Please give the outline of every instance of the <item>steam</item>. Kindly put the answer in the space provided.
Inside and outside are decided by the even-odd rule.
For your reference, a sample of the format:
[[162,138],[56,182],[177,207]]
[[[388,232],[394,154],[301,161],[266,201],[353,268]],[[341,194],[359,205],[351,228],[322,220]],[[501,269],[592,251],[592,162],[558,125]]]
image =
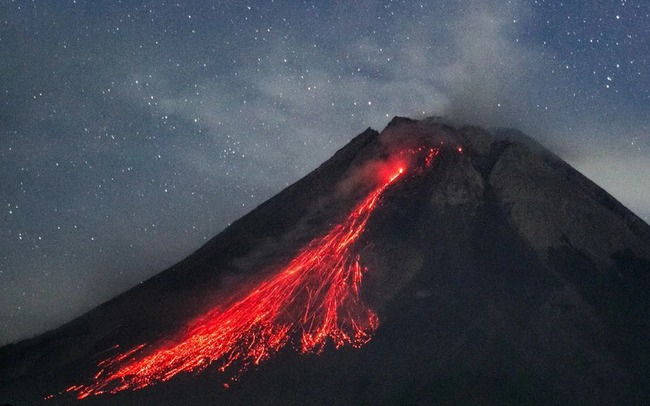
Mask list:
[[[522,24],[520,14],[525,14],[521,7],[514,10],[487,9],[485,6],[474,10],[456,20],[450,35],[450,41],[453,47],[452,55],[440,69],[440,85],[449,102],[440,113],[454,121],[488,127],[515,127],[529,132],[540,124],[534,117],[545,114],[544,106],[538,106],[541,96],[547,96],[544,83],[549,71],[553,70],[542,53],[529,44],[523,45],[524,40],[517,37],[517,23]],[[530,111],[541,110],[538,114],[531,115]]]

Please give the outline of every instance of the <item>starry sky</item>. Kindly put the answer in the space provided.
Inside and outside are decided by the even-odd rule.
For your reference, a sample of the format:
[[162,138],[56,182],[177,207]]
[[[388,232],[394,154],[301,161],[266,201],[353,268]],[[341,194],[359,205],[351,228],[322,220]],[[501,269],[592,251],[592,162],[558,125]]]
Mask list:
[[619,199],[647,222],[650,216],[650,18],[650,4],[647,0],[377,1],[360,0],[170,1],[2,0],[0,14],[0,345],[52,329],[179,261],[240,216],[311,171],[368,126],[381,130],[395,114],[418,118],[439,114],[488,127],[509,126],[525,130]]

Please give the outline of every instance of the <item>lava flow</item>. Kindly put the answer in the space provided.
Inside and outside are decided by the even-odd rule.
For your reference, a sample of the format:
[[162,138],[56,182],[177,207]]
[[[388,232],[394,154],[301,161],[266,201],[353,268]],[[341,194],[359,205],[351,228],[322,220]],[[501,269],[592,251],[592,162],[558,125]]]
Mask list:
[[[405,173],[405,163],[391,165],[391,174],[360,202],[343,222],[333,227],[329,233],[312,241],[289,263],[270,277],[223,306],[217,307],[196,320],[173,342],[167,341],[157,346],[142,345],[101,362],[91,384],[73,386],[67,389],[80,399],[93,395],[140,389],[169,379],[182,372],[198,372],[216,362],[222,372],[231,366],[240,373],[252,364],[256,365],[278,351],[296,337],[300,340],[295,342],[302,353],[320,353],[330,340],[336,348],[347,345],[357,348],[368,342],[378,325],[378,316],[363,303],[360,297],[360,287],[363,274],[366,270],[351,249],[363,231],[380,198],[389,185]],[[423,158],[423,165],[428,166],[439,150],[427,149],[427,156]],[[413,152],[421,154],[422,149]]]

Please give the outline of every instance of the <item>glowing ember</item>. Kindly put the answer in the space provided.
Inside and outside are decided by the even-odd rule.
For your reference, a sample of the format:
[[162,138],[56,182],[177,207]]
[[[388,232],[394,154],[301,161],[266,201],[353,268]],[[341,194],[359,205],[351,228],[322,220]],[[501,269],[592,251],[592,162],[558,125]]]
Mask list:
[[[320,353],[328,341],[337,348],[347,345],[357,348],[368,342],[378,325],[378,318],[360,299],[360,285],[365,268],[360,265],[358,257],[350,250],[363,231],[381,196],[388,186],[406,172],[405,162],[392,165],[391,174],[364,199],[341,224],[336,225],[328,234],[312,241],[287,265],[249,291],[241,292],[239,296],[225,305],[214,309],[195,321],[173,342],[166,341],[156,346],[144,344],[99,363],[99,370],[88,385],[70,386],[65,392],[74,392],[79,399],[92,395],[138,389],[167,380],[182,372],[198,372],[216,362],[222,372],[232,365],[236,370],[234,378],[252,364],[259,364],[286,345],[294,337],[299,337],[300,351],[304,353]],[[408,152],[419,156],[424,166],[430,165],[438,149],[421,149]]]

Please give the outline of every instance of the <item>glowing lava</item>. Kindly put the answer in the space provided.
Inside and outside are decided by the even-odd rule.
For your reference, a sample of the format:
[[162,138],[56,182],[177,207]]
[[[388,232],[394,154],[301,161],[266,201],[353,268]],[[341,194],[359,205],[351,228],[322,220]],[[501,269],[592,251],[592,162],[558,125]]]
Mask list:
[[[214,309],[196,320],[174,341],[166,341],[154,346],[143,344],[99,363],[99,370],[88,385],[74,385],[65,392],[74,392],[79,399],[92,395],[138,389],[167,380],[182,372],[198,372],[216,362],[222,372],[232,365],[236,372],[234,378],[252,364],[258,364],[275,353],[296,337],[300,340],[295,342],[303,353],[320,353],[328,341],[338,348],[345,345],[360,347],[369,341],[378,324],[378,317],[360,299],[360,285],[365,270],[350,249],[362,233],[380,198],[389,185],[405,173],[406,168],[403,163],[391,165],[391,174],[354,208],[347,218],[322,237],[314,239],[287,265],[248,291],[243,292],[225,305]],[[422,163],[427,167],[437,153],[437,149],[427,149]],[[412,153],[423,154],[421,149]]]

